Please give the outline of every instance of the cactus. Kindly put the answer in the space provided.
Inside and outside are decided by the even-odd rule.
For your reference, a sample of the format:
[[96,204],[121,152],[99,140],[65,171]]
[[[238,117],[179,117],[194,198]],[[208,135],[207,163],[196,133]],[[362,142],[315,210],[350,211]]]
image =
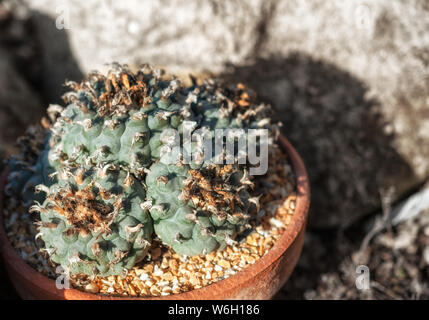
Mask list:
[[251,205],[250,196],[246,189],[247,185],[241,170],[236,166],[229,165],[225,166],[207,166],[199,170],[193,170],[185,165],[168,165],[158,162],[151,167],[145,183],[148,187],[148,195],[151,199],[150,213],[154,221],[154,227],[155,231],[165,243],[172,247],[176,252],[188,255],[206,254],[216,249],[222,249],[227,244],[232,244],[236,235],[248,228],[248,222],[250,217],[248,213]]
[[125,269],[130,268],[145,257],[150,245],[153,230],[151,218],[147,210],[143,210],[140,206],[145,200],[145,191],[142,185],[130,174],[111,165],[107,165],[103,168],[92,168],[78,167],[68,171],[63,171],[59,173],[58,183],[53,184],[50,188],[42,185],[37,186],[37,191],[46,192],[46,199],[42,205],[38,203],[32,206],[29,210],[40,212],[41,219],[39,223],[39,236],[44,240],[45,250],[53,261],[63,266],[73,273],[96,274],[105,276],[123,273]]
[[63,166],[87,165],[98,166],[109,163],[120,165],[140,179],[144,174],[144,169],[159,158],[163,144],[160,138],[162,132],[169,128],[177,128],[189,114],[183,106],[184,97],[177,80],[165,81],[161,80],[161,73],[147,66],[141,69],[137,74],[133,74],[120,65],[114,64],[108,75],[104,76],[95,72],[90,74],[87,79],[80,84],[70,81],[65,83],[73,89],[62,97],[69,105],[65,108],[58,106],[51,106],[48,112],[57,114],[45,147],[35,166],[11,165],[12,173],[15,180],[10,187],[15,192],[22,187],[24,191],[21,195],[25,203],[31,202],[34,195],[33,191],[36,182],[52,184],[56,179],[50,179],[49,174],[58,170]]
[[[9,171],[8,182],[5,189],[5,193],[10,197],[20,199],[23,206],[28,207],[35,201],[43,202],[45,198],[43,194],[39,193],[35,193],[35,187],[40,184],[48,186],[56,182],[56,178],[52,176],[55,172],[55,170],[48,160],[49,150],[50,133],[45,130],[42,126],[35,125],[29,127],[23,136],[18,139],[17,145],[20,149],[20,153],[11,156],[8,162]],[[48,107],[48,115],[53,116],[50,109],[53,109]]]
[[[73,89],[63,96],[68,107],[50,106],[48,113],[51,120],[50,131],[42,135],[38,133],[38,144],[27,150],[29,142],[25,143],[23,152],[9,162],[11,171],[7,188],[8,194],[19,194],[24,204],[33,203],[32,210],[40,212],[39,233],[52,260],[76,273],[109,275],[118,274],[142,260],[147,251],[154,232],[166,244],[179,253],[189,255],[205,254],[234,243],[235,239],[249,227],[249,220],[259,208],[258,198],[252,195],[253,179],[249,174],[249,164],[238,161],[239,154],[234,151],[232,164],[225,164],[225,157],[213,153],[201,156],[204,145],[202,137],[193,140],[186,136],[187,132],[200,132],[206,137],[214,138],[216,129],[265,128],[270,130],[270,144],[278,131],[276,126],[269,123],[270,108],[263,104],[256,104],[253,94],[241,85],[233,89],[226,89],[218,82],[210,80],[201,85],[194,84],[185,88],[176,78],[164,79],[160,72],[146,65],[134,74],[124,66],[115,64],[106,76],[93,72],[82,83],[66,82]],[[236,137],[227,135],[226,140],[236,144]],[[183,149],[178,148],[177,142],[183,141]],[[196,158],[188,156],[198,150]],[[244,140],[249,140],[250,136],[244,134]]]

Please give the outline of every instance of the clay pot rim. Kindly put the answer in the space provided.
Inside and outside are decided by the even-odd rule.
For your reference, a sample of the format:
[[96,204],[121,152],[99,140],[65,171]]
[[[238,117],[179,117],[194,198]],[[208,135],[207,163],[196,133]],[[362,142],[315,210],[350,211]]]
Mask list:
[[310,189],[307,172],[303,162],[296,150],[284,136],[280,135],[278,141],[280,145],[286,152],[292,165],[293,173],[296,180],[296,188],[297,196],[295,204],[295,210],[290,223],[280,238],[270,250],[253,264],[227,278],[201,288],[177,294],[172,294],[167,296],[153,297],[131,297],[127,296],[121,297],[96,294],[81,291],[77,289],[57,289],[55,285],[55,280],[49,278],[43,275],[26,263],[12,246],[7,237],[4,226],[3,215],[4,188],[9,170],[6,168],[2,173],[0,180],[0,247],[3,258],[13,263],[9,263],[16,273],[21,275],[24,280],[32,283],[44,291],[49,292],[55,291],[60,296],[73,299],[104,300],[123,300],[127,299],[140,300],[176,300],[214,299],[212,292],[223,292],[227,294],[229,288],[235,288],[246,283],[251,283],[253,278],[261,273],[271,265],[281,258],[282,254],[286,251],[293,242],[299,233],[305,226],[307,219],[310,200]]

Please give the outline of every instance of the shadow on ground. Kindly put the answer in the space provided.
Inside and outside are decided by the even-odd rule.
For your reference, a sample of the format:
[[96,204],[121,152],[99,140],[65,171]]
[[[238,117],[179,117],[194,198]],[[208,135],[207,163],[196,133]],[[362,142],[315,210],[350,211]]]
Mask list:
[[[62,103],[61,96],[65,93],[67,89],[64,85],[65,80],[82,81],[83,74],[73,54],[70,44],[68,35],[64,29],[58,29],[56,26],[56,21],[47,15],[36,11],[31,11],[35,25],[37,39],[40,44],[41,69],[44,74],[42,78],[43,79],[42,88],[42,97],[46,103]],[[49,33],[49,38],[44,36]]]
[[[245,66],[230,65],[222,77],[229,82],[242,82],[256,90],[261,99],[270,102],[276,109],[276,119],[283,123],[282,131],[297,149],[303,158],[309,174],[312,191],[312,199],[308,231],[301,259],[290,280],[276,298],[283,299],[318,298],[312,290],[317,288],[324,274],[345,271],[344,261],[359,247],[367,231],[364,227],[365,218],[380,209],[380,193],[391,187],[401,190],[401,184],[413,176],[413,171],[396,151],[393,145],[394,136],[388,132],[377,101],[374,97],[370,97],[366,85],[349,73],[336,66],[299,53],[295,53],[286,58],[274,57],[259,59]],[[356,277],[355,266],[349,265],[349,272],[352,277]],[[331,283],[331,290],[337,284]]]
[[317,227],[348,226],[365,214],[379,208],[379,189],[395,186],[401,189],[399,185],[413,176],[413,171],[396,151],[393,145],[394,136],[389,134],[376,99],[369,97],[368,88],[357,78],[336,66],[299,53],[295,53],[286,58],[272,57],[268,59],[259,59],[246,66],[229,66],[228,71],[221,77],[234,82],[243,82],[256,90],[262,99],[271,103],[277,110],[276,119],[283,123],[283,132],[294,145],[302,156],[308,171],[312,188],[312,214],[310,218],[310,224]]

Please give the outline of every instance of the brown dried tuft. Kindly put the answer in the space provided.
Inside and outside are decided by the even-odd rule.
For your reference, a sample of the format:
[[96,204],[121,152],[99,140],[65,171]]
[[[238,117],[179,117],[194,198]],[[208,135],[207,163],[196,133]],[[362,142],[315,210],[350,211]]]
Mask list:
[[[135,73],[130,72],[125,66],[116,65],[116,69],[109,72],[107,76],[95,72],[90,74],[82,83],[78,84],[72,81],[66,84],[74,91],[85,90],[91,100],[97,108],[97,112],[102,116],[115,113],[125,106],[128,109],[139,109],[153,102],[151,98],[152,91],[157,89],[157,77],[152,69],[149,74],[145,69],[141,69]],[[76,97],[76,92],[63,97],[66,102],[72,100],[79,105],[80,103]],[[150,76],[155,79],[155,83],[150,89],[146,83]],[[104,84],[104,89],[102,93],[97,93],[96,87],[99,87],[100,83]]]
[[219,166],[213,165],[203,169],[197,170],[190,170],[188,171],[192,178],[188,181],[184,191],[185,199],[192,200],[194,204],[206,211],[216,215],[220,219],[225,219],[228,214],[227,209],[229,209],[230,214],[234,214],[236,208],[243,206],[238,195],[240,189],[239,188],[228,183],[228,177],[237,171],[236,167],[230,164],[225,166]]
[[66,217],[69,224],[73,226],[70,232],[79,232],[83,234],[97,231],[110,232],[110,228],[109,227],[115,217],[115,213],[121,204],[116,201],[113,209],[110,205],[105,205],[96,200],[96,195],[91,190],[91,186],[89,186],[84,189],[79,191],[69,190],[62,190],[48,197],[48,198],[53,204],[51,209]]

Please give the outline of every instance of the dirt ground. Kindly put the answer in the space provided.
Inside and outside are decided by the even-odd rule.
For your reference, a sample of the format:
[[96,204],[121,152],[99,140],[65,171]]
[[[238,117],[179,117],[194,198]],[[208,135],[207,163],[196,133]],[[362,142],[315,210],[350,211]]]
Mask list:
[[[429,209],[415,219],[404,222],[394,228],[386,224],[383,230],[370,239],[365,237],[369,232],[363,222],[346,230],[334,230],[320,232],[309,230],[304,246],[301,258],[291,278],[278,294],[275,299],[429,299]],[[356,272],[356,268],[361,265],[367,266],[369,270],[369,290],[359,290],[356,286],[356,280],[360,274]]]

